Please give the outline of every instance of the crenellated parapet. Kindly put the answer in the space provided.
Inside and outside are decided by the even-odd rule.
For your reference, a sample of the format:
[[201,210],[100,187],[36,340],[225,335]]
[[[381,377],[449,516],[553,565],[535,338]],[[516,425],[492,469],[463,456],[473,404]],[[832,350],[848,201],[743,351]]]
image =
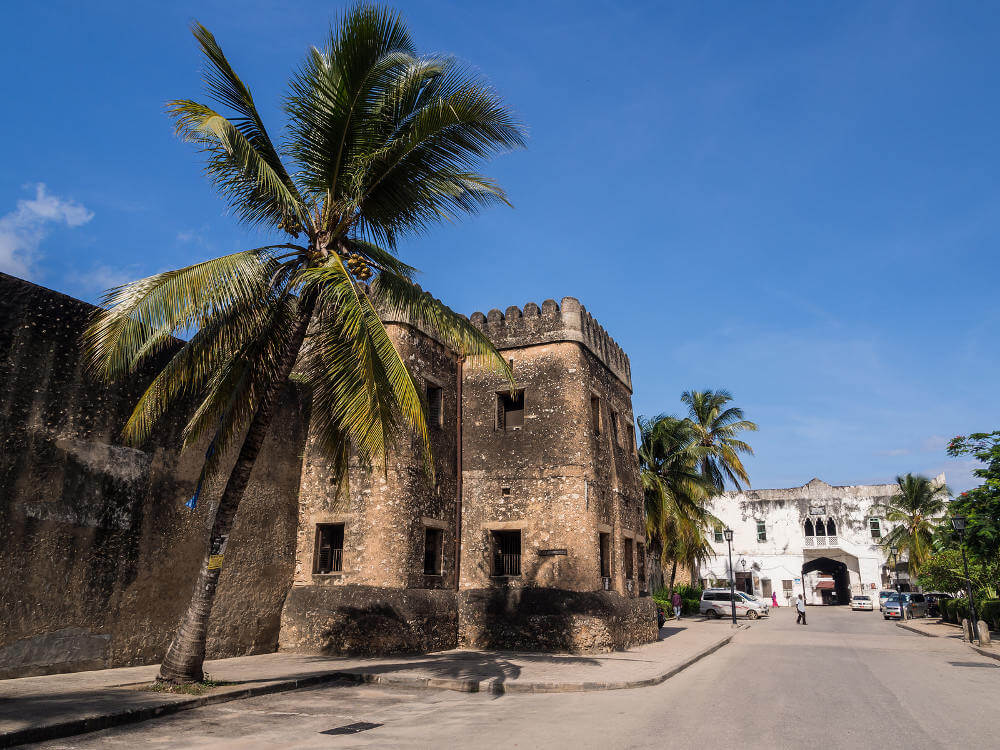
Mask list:
[[552,300],[545,300],[540,306],[532,302],[527,303],[523,309],[516,306],[508,307],[504,313],[494,308],[487,313],[475,312],[469,317],[472,324],[486,333],[497,348],[502,349],[565,341],[575,341],[581,343],[603,363],[631,390],[630,360],[622,349],[576,298],[565,296],[559,304]]

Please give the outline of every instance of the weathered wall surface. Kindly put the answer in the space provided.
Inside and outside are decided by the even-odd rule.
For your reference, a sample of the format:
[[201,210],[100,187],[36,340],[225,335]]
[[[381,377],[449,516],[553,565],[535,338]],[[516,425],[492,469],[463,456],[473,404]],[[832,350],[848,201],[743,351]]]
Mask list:
[[439,589],[402,589],[360,585],[346,586],[313,586],[294,586],[288,596],[283,612],[280,645],[281,650],[338,654],[375,655],[397,653],[414,653],[452,649],[457,646],[458,617],[455,591]]
[[[139,450],[123,446],[117,435],[140,390],[138,385],[111,388],[91,381],[82,370],[78,341],[93,308],[87,304],[0,273],[0,571],[0,678],[5,677],[156,662],[161,658],[188,599],[207,534],[207,509],[217,496],[210,485],[194,513],[182,505],[193,492],[201,464],[200,451],[178,454],[180,418],[166,419],[151,444]],[[271,651],[276,647],[281,608],[292,577],[298,489],[305,420],[301,399],[290,393],[285,399],[254,473],[233,533],[210,626],[208,654],[214,657]]]
[[560,651],[574,653],[595,653],[626,649],[657,640],[658,634],[655,605],[651,597],[627,598],[614,592],[596,591],[583,592],[550,589],[502,587],[487,589],[462,591],[459,595],[459,641],[463,646],[488,649]]

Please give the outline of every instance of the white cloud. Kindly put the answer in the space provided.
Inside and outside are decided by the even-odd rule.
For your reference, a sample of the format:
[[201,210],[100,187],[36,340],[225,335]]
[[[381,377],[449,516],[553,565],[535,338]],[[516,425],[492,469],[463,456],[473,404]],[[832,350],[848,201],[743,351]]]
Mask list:
[[66,280],[71,284],[86,292],[102,292],[121,285],[138,278],[137,272],[132,268],[115,268],[105,265],[96,265],[90,270],[83,273],[75,274]]
[[50,226],[61,224],[72,228],[80,226],[90,221],[95,214],[73,200],[65,200],[47,193],[44,183],[38,183],[35,187],[35,198],[19,200],[15,209],[0,218],[0,271],[23,277],[32,275],[38,256],[38,249]]

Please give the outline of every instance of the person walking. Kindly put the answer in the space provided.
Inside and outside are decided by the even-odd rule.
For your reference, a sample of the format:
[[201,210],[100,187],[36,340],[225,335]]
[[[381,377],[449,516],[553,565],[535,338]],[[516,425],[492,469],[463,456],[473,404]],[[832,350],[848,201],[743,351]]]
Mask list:
[[798,613],[796,622],[806,626],[806,608],[804,600],[800,593],[797,598],[796,607]]
[[682,606],[682,599],[680,595],[677,591],[674,591],[671,600],[673,606],[675,618],[678,620],[681,618]]
[[776,592],[772,592],[772,605],[774,608],[778,608],[779,606],[777,598]]

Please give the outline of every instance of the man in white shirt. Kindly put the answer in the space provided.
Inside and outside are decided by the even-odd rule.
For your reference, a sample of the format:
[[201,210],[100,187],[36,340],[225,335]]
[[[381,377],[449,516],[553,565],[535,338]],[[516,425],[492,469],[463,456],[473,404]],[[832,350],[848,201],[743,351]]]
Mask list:
[[797,618],[797,624],[802,623],[800,624],[806,625],[806,609],[804,599],[800,593],[797,598],[796,607],[798,613]]

